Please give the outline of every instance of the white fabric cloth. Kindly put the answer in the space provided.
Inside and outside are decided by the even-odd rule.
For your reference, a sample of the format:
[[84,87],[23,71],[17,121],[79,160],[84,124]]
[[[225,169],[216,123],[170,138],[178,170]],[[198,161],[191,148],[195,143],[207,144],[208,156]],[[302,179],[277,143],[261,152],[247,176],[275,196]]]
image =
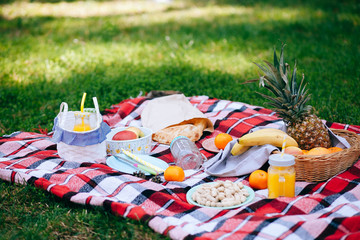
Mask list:
[[204,131],[213,131],[213,125],[211,121],[198,109],[192,105],[186,97],[182,94],[176,94],[172,95],[156,98],[148,102],[141,113],[141,117],[142,125],[153,130],[154,133],[160,130],[173,125],[178,124],[184,121],[196,118],[203,118],[207,120],[207,127]]
[[260,168],[267,162],[271,152],[279,148],[268,144],[261,146],[254,146],[242,154],[240,155],[234,156],[230,153],[233,146],[237,140],[235,139],[226,146],[224,150],[222,150],[215,156],[203,164],[206,173],[210,175],[221,177],[231,177],[245,175],[250,173]]

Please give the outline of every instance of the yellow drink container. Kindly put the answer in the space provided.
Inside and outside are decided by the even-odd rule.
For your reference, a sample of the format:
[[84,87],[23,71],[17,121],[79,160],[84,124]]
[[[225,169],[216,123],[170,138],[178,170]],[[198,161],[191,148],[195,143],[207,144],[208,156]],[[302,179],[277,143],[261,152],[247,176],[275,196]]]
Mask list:
[[268,198],[276,198],[281,196],[290,197],[295,197],[295,166],[294,168],[295,161],[295,157],[291,155],[287,154],[272,154],[269,158],[269,162],[270,166],[268,170]]
[[75,112],[74,117],[75,115],[75,122],[74,126],[73,131],[81,132],[88,131],[92,129],[90,125],[90,119],[89,121],[90,115],[90,113],[84,112]]

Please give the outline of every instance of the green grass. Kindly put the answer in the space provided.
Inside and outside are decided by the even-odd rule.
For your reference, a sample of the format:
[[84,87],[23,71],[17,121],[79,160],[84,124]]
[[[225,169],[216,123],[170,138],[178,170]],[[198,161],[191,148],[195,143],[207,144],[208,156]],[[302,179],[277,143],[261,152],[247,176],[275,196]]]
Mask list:
[[[258,76],[258,69],[253,63],[265,59],[271,61],[274,46],[279,50],[282,42],[287,44],[285,52],[288,61],[292,66],[296,59],[299,74],[304,73],[312,95],[311,103],[317,110],[320,117],[329,121],[360,125],[360,86],[360,71],[358,65],[360,55],[360,3],[355,0],[337,1],[333,0],[303,1],[248,0],[238,1],[215,0],[211,1],[174,1],[170,4],[156,4],[150,1],[84,1],[7,1],[0,5],[0,135],[20,131],[32,131],[39,126],[51,130],[61,102],[67,102],[72,110],[79,109],[82,92],[88,92],[86,107],[91,107],[90,97],[98,97],[101,110],[130,97],[153,90],[179,90],[187,96],[202,95],[263,106],[265,102],[254,91],[266,92],[257,83],[241,84]],[[114,217],[97,209],[87,209],[80,206],[69,206],[40,191],[27,187],[15,186],[0,182],[2,202],[9,210],[0,207],[0,218],[6,224],[0,224],[0,235],[15,238],[119,238],[122,233],[113,230],[120,229],[131,237],[143,231],[145,224]],[[158,236],[146,228],[151,239]],[[58,216],[62,216],[63,227],[56,221]],[[20,207],[12,206],[12,202],[18,202]],[[23,204],[23,197],[29,204]],[[9,191],[17,193],[9,195]]]

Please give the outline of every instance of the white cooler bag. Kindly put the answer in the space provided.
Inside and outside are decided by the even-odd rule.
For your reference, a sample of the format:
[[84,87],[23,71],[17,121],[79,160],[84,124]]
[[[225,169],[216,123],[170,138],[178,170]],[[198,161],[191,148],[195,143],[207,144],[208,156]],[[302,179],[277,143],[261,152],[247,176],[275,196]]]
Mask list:
[[53,129],[54,133],[52,139],[57,145],[58,155],[65,160],[79,162],[97,162],[101,163],[106,161],[106,136],[110,131],[110,127],[104,122],[100,113],[96,97],[93,98],[95,109],[84,109],[84,112],[89,112],[89,123],[92,130],[81,132],[73,131],[75,123],[75,115],[80,112],[68,111],[68,103],[62,102],[60,106],[60,111],[54,121],[54,125]]

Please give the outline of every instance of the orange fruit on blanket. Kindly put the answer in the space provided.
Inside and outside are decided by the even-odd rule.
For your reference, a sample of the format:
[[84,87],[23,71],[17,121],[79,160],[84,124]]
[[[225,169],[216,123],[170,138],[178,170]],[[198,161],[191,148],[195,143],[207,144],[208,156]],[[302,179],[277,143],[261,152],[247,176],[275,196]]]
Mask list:
[[268,178],[268,174],[266,171],[260,170],[256,170],[250,174],[249,179],[249,184],[252,188],[257,189],[266,189],[267,187]]
[[185,179],[185,175],[184,171],[181,167],[177,166],[173,165],[175,166],[170,166],[165,170],[164,175],[164,179],[167,181],[176,181],[180,182],[184,180]]
[[333,153],[338,152],[344,150],[342,148],[338,147],[331,147],[327,149],[331,152],[329,153]]
[[307,153],[307,155],[319,155],[331,153],[327,148],[321,147],[318,147],[310,149]]
[[222,149],[223,150],[229,142],[233,140],[233,139],[230,134],[225,133],[221,133],[216,136],[214,141],[215,145],[218,149]]

